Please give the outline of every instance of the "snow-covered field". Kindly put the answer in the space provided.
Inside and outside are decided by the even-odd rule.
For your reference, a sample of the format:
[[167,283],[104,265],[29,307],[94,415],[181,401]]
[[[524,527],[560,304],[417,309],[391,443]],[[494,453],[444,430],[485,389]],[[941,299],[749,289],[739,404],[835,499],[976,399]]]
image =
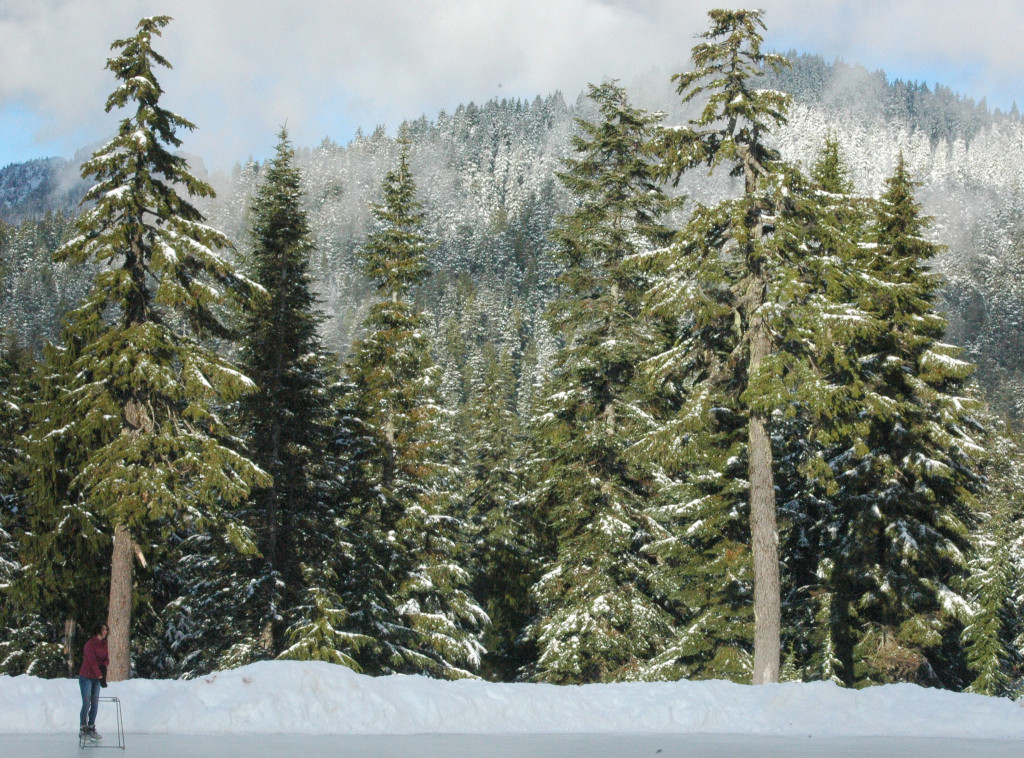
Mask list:
[[[899,685],[853,691],[825,683],[794,683],[757,687],[718,682],[633,683],[568,687],[534,684],[494,684],[477,681],[444,682],[413,676],[370,678],[332,664],[309,662],[266,662],[189,681],[135,680],[113,684],[101,694],[121,698],[125,727],[135,746],[179,744],[178,756],[186,745],[222,745],[221,755],[233,745],[241,756],[271,755],[251,745],[307,746],[299,750],[306,758],[338,751],[340,744],[377,755],[417,755],[411,745],[433,741],[443,755],[480,754],[480,745],[488,745],[488,755],[547,755],[527,744],[562,746],[552,754],[575,755],[572,745],[581,745],[580,755],[619,755],[618,745],[656,745],[690,745],[702,755],[728,755],[749,737],[761,737],[759,755],[774,755],[770,745],[779,745],[779,755],[860,755],[842,751],[842,744],[880,747],[879,737],[932,754],[934,745],[946,744],[952,755],[1024,755],[1024,707],[1008,700]],[[57,735],[73,735],[77,729],[80,698],[76,680],[44,680],[25,676],[0,678],[0,732],[8,735],[2,742],[20,745],[25,756]],[[112,705],[103,702],[100,724],[111,738]],[[434,735],[400,747],[404,735]],[[955,748],[960,742],[975,742],[981,753]],[[276,735],[271,741],[253,739],[257,735]],[[600,744],[611,746],[608,753],[593,748]]]

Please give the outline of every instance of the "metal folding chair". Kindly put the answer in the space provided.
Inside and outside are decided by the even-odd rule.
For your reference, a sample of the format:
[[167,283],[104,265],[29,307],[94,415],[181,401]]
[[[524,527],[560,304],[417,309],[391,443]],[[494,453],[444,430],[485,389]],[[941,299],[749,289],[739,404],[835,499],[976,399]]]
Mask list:
[[115,697],[98,697],[99,702],[109,702],[114,704],[116,711],[117,737],[117,744],[104,744],[87,739],[80,732],[79,737],[79,749],[118,749],[125,750],[125,737],[121,705],[119,698]]

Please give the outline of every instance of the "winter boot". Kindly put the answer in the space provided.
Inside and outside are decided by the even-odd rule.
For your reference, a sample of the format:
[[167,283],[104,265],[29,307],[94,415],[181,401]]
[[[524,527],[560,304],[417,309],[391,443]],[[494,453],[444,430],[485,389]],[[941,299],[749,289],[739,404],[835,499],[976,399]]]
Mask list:
[[94,725],[89,725],[87,728],[88,733],[87,736],[89,740],[94,741],[102,741],[102,735],[98,734]]

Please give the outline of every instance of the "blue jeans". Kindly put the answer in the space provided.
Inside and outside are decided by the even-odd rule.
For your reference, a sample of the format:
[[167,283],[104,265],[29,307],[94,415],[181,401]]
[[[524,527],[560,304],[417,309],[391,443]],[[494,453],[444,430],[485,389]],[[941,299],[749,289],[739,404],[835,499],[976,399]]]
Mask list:
[[80,726],[94,726],[97,713],[98,701],[101,687],[99,679],[88,678],[80,676],[79,681],[83,704],[80,714]]

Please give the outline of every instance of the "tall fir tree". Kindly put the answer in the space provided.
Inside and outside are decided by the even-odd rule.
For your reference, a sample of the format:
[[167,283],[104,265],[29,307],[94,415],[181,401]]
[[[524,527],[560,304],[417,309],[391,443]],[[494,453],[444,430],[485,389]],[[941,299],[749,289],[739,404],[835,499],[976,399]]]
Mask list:
[[810,204],[814,211],[807,216],[807,233],[819,261],[834,261],[834,265],[816,266],[817,290],[830,301],[852,305],[846,316],[859,326],[816,351],[815,361],[827,384],[829,397],[816,405],[814,414],[803,413],[789,420],[779,435],[786,440],[780,457],[779,488],[783,504],[780,509],[785,525],[782,534],[784,612],[789,614],[783,638],[789,676],[840,682],[847,665],[837,658],[850,631],[849,621],[843,614],[844,586],[832,583],[836,555],[845,536],[836,527],[837,507],[830,497],[836,490],[836,475],[840,476],[851,436],[855,434],[862,410],[860,401],[865,391],[857,347],[885,327],[862,310],[854,310],[862,274],[858,261],[871,213],[870,200],[856,195],[837,139],[827,138],[811,170]]
[[171,673],[183,676],[201,675],[215,668],[233,667],[270,657],[308,657],[354,664],[344,649],[359,642],[338,629],[331,639],[339,648],[321,649],[343,614],[337,607],[337,566],[345,551],[338,526],[338,471],[331,453],[337,384],[334,359],[324,352],[316,329],[321,320],[308,269],[313,245],[303,201],[302,181],[286,131],[282,129],[275,159],[267,163],[251,204],[250,244],[243,255],[247,273],[266,291],[242,315],[241,370],[259,386],[233,407],[232,419],[254,462],[274,477],[273,486],[257,489],[245,505],[231,512],[227,526],[249,545],[244,554],[207,534],[194,531],[181,536],[173,578],[180,592],[164,612],[166,644],[174,662]]
[[436,397],[441,376],[431,357],[423,313],[410,301],[415,288],[430,275],[422,216],[409,163],[409,143],[403,134],[397,167],[384,177],[382,202],[371,207],[377,224],[361,251],[366,276],[374,283],[379,298],[364,321],[365,336],[354,344],[346,366],[348,393],[343,405],[341,455],[347,459],[348,540],[353,546],[354,561],[346,575],[347,584],[342,599],[349,613],[349,630],[374,640],[357,658],[368,673],[413,672],[448,678],[467,676],[480,665],[479,631],[488,618],[467,590],[471,578],[465,565],[468,547],[467,525],[452,500],[459,487],[459,473],[445,461],[443,440],[446,419]]
[[337,548],[337,473],[327,452],[333,434],[335,387],[332,362],[324,350],[316,329],[323,319],[312,290],[309,262],[313,249],[312,236],[302,202],[301,178],[285,128],[281,130],[275,156],[268,164],[252,204],[250,275],[266,292],[245,314],[240,362],[244,373],[255,381],[259,389],[239,400],[240,418],[247,447],[255,463],[273,476],[273,485],[253,491],[251,524],[261,556],[259,575],[253,578],[249,632],[269,646],[264,655],[282,653],[284,625],[299,622],[294,609],[318,607],[304,603],[304,568],[307,575]]
[[485,677],[499,681],[513,681],[534,658],[533,646],[522,634],[534,611],[530,589],[537,576],[538,527],[523,500],[523,471],[526,449],[522,423],[515,409],[516,383],[509,349],[487,341],[471,378],[467,403],[468,437],[466,492],[468,511],[474,525],[474,594],[484,606],[491,621],[484,634],[483,643],[487,651],[482,672]]
[[972,610],[960,637],[966,654],[970,691],[985,695],[1019,697],[1021,688],[1021,672],[1024,667],[1024,650],[1020,644],[1024,639],[1024,598],[1020,589],[1024,572],[1024,451],[1019,436],[997,418],[986,418],[985,424],[987,431],[984,441],[987,454],[984,470],[987,485],[980,508],[979,523],[973,534],[965,593]]
[[77,369],[92,375],[75,400],[77,413],[85,419],[102,407],[118,408],[120,433],[88,455],[73,480],[113,536],[108,623],[112,682],[129,677],[134,564],[143,560],[155,527],[187,523],[204,529],[220,509],[244,501],[253,486],[268,484],[269,477],[235,449],[213,403],[233,400],[253,388],[252,382],[200,341],[204,338],[232,336],[221,320],[227,294],[246,294],[250,286],[216,250],[231,246],[226,237],[208,226],[188,197],[213,195],[212,189],[189,172],[186,159],[170,151],[181,144],[176,130],[194,128],[192,123],[160,106],[162,90],[152,69],[171,65],[152,48],[152,41],[171,20],[167,16],[141,19],[135,36],[112,43],[117,54],[106,63],[120,83],[107,100],[106,111],[135,105],[135,112],[122,120],[116,136],[83,164],[82,174],[97,181],[83,199],[89,206],[77,221],[79,234],[56,253],[57,260],[104,264],[82,309],[112,317],[115,323],[83,347]]
[[577,201],[577,209],[561,218],[552,235],[564,272],[548,318],[565,343],[558,353],[539,408],[530,501],[550,534],[552,553],[533,591],[538,612],[528,631],[539,650],[533,678],[558,683],[608,681],[636,678],[641,663],[654,654],[670,634],[673,619],[660,604],[651,578],[652,560],[642,549],[656,537],[657,526],[643,508],[654,487],[654,471],[630,456],[630,446],[646,432],[656,398],[639,376],[638,365],[665,346],[668,323],[642,315],[642,295],[650,283],[650,253],[670,243],[673,233],[664,220],[677,203],[662,192],[650,154],[651,140],[660,117],[630,106],[624,89],[612,82],[590,86],[589,94],[600,110],[600,122],[577,121],[581,132],[573,141],[576,155],[567,159],[559,178]]
[[29,421],[24,440],[23,477],[25,482],[26,530],[20,539],[23,559],[30,568],[14,586],[21,603],[34,609],[49,627],[62,627],[68,676],[77,673],[74,660],[82,630],[93,628],[104,619],[103,597],[110,591],[106,559],[111,540],[99,517],[88,504],[75,478],[90,455],[116,437],[118,407],[108,398],[103,398],[84,414],[78,400],[92,381],[92,372],[82,366],[83,349],[106,331],[108,327],[96,309],[82,308],[67,318],[61,331],[62,346],[46,345],[33,382],[33,400],[27,404]]
[[784,124],[789,97],[779,92],[756,89],[756,79],[767,70],[778,70],[787,63],[783,57],[761,52],[762,11],[711,10],[708,14],[712,26],[700,36],[708,41],[693,47],[695,70],[673,76],[684,103],[706,95],[702,113],[685,128],[666,131],[662,146],[666,173],[677,181],[683,171],[704,164],[714,168],[726,162],[731,175],[743,177],[743,198],[710,214],[697,213],[691,233],[705,236],[715,249],[730,243],[736,246],[731,255],[740,265],[729,297],[707,306],[734,314],[742,345],[729,360],[742,412],[747,433],[746,449],[751,555],[753,569],[754,639],[753,681],[758,684],[779,679],[781,612],[777,516],[771,435],[771,414],[781,404],[772,385],[774,344],[768,288],[775,277],[771,235],[779,208],[781,167],[779,154],[765,142],[773,128]]
[[845,608],[840,611],[854,629],[840,657],[846,668],[843,680],[850,684],[908,679],[957,686],[959,664],[946,658],[968,609],[959,587],[970,550],[969,533],[976,516],[976,494],[981,486],[978,405],[965,386],[974,366],[958,358],[960,349],[941,341],[947,324],[936,308],[941,278],[927,267],[941,247],[925,239],[929,223],[914,196],[915,185],[901,155],[874,212],[870,241],[862,246],[862,308],[885,327],[857,349],[864,386],[860,423],[845,453],[834,499],[840,520],[832,526],[845,538],[835,556],[834,585],[842,589]]
[[800,440],[852,399],[858,389],[849,382],[837,384],[824,367],[872,323],[856,301],[851,250],[855,247],[828,201],[796,167],[786,164],[767,140],[772,129],[785,123],[788,95],[754,88],[766,69],[778,70],[786,60],[761,52],[762,12],[713,10],[706,42],[694,47],[695,71],[674,77],[684,102],[706,95],[705,109],[688,126],[666,130],[661,140],[664,174],[677,182],[682,173],[703,164],[713,169],[725,163],[732,175],[743,178],[743,194],[709,207],[698,205],[668,256],[667,275],[650,291],[649,309],[677,315],[680,328],[672,348],[648,363],[654,375],[672,383],[679,393],[678,412],[647,444],[667,465],[666,501],[657,511],[669,535],[657,544],[663,584],[687,619],[673,643],[649,666],[651,676],[727,676],[762,683],[778,681],[781,666],[782,586],[780,528],[792,529],[806,480],[829,475]]

